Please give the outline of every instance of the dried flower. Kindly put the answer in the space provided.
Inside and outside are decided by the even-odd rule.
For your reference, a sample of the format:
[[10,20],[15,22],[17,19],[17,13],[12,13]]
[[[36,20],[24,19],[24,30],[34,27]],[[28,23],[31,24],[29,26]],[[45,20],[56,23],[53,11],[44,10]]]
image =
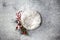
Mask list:
[[17,14],[16,12],[16,21],[17,23],[16,30],[19,29],[21,30],[21,34],[23,34],[27,35],[28,34],[26,29],[25,29],[21,23],[21,12],[20,10]]

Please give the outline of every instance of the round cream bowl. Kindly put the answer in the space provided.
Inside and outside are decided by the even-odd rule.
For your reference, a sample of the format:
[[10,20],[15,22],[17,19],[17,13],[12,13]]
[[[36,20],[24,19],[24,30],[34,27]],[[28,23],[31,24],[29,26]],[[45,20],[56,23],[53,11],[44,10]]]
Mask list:
[[22,13],[21,18],[21,22],[24,28],[26,28],[28,30],[32,30],[37,28],[37,26],[38,28],[41,22],[41,17],[39,13],[40,12],[36,12],[38,11],[27,9],[29,10],[26,10]]

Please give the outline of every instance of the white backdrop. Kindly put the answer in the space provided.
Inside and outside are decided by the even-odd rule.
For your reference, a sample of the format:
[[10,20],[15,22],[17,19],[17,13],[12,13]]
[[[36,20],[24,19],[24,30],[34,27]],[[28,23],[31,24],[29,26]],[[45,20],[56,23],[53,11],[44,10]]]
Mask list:
[[[0,0],[0,40],[60,40],[60,0]],[[39,11],[42,17],[42,23],[40,27],[35,30],[29,31],[28,30],[29,36],[25,36],[20,34],[20,31],[16,31],[15,29],[16,25],[15,21],[16,13],[18,10],[25,10],[26,9],[29,8]]]

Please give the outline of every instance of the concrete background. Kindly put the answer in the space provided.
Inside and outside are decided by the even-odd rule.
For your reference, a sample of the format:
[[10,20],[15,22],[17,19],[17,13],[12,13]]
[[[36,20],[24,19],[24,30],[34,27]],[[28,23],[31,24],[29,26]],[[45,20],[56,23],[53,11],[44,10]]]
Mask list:
[[[0,0],[0,40],[60,40],[60,0]],[[42,17],[42,23],[40,27],[35,30],[29,31],[28,30],[29,36],[22,35],[21,36],[20,31],[16,31],[15,29],[16,25],[15,20],[16,15],[15,15],[18,10],[26,10],[24,9],[29,8],[39,11]]]

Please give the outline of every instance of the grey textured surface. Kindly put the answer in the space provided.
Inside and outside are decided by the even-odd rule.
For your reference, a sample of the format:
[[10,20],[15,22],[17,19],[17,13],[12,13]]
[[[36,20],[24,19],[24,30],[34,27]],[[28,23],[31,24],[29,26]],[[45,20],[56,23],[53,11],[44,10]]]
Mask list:
[[[0,0],[0,40],[60,40],[60,0]],[[15,30],[16,24],[14,21],[15,21],[15,18],[16,14],[15,16],[16,11],[20,9],[24,9],[24,6],[26,8],[30,7],[29,8],[39,11],[42,17],[42,23],[40,27],[35,30],[29,31],[27,32],[29,32],[29,36],[21,35],[20,32]]]

